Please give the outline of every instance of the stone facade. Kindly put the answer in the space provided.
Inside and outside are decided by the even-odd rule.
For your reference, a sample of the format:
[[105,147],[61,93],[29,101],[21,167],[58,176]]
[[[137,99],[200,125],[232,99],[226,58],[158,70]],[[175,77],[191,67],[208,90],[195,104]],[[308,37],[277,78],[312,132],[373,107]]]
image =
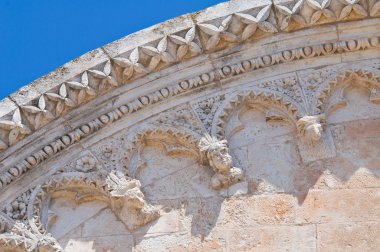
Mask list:
[[378,251],[380,246],[380,46],[380,0],[233,0],[193,14],[185,15],[128,36],[84,55],[26,86],[0,102],[0,251],[320,251]]

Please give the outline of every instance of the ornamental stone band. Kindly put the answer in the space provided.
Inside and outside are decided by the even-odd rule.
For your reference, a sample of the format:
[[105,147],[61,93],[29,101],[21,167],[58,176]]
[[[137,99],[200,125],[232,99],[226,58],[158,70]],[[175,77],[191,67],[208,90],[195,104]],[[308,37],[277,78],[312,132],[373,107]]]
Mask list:
[[196,13],[184,15],[130,35],[83,55],[24,87],[0,102],[0,251],[31,251],[42,252],[65,251],[347,251],[377,251],[380,246],[380,90],[380,0],[232,0]]

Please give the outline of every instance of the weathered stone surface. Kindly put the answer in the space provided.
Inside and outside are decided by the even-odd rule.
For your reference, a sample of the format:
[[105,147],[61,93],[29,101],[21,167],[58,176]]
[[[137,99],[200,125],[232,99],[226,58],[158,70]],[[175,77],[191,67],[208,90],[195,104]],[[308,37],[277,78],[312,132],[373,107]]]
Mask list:
[[378,221],[372,222],[354,222],[326,224],[321,224],[317,225],[318,234],[318,251],[374,251],[378,250],[379,246],[379,240],[378,235],[380,231],[380,225]]
[[233,197],[223,202],[222,209],[218,221],[218,225],[222,225],[231,228],[238,226],[244,228],[255,226],[258,224],[267,225],[295,224],[295,220],[296,200],[293,196],[285,194],[277,194],[273,195],[265,195],[245,197],[244,196],[238,197]]
[[41,78],[0,102],[0,251],[258,251],[377,251],[379,246],[380,182],[380,42],[379,31],[380,2],[376,0],[287,1],[279,0],[233,0],[196,13],[185,15],[133,34],[88,53]]
[[[380,189],[344,189],[338,190],[310,191],[302,205],[297,210],[297,223],[315,223],[338,222],[363,221],[370,220],[378,220],[380,213],[379,209],[380,197]],[[363,209],[365,209],[365,214],[363,214]]]
[[299,226],[280,226],[259,226],[255,228],[239,229],[231,230],[228,234],[228,243],[230,251],[316,251],[316,229],[315,225]]

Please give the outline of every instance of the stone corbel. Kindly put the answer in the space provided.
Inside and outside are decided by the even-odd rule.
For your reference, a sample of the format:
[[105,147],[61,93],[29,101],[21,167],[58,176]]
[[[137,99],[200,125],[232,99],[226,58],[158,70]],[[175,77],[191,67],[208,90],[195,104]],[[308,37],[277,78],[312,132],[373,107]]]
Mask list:
[[298,133],[299,136],[304,138],[312,143],[315,143],[319,141],[322,137],[323,132],[326,127],[326,121],[325,116],[326,115],[322,114],[321,115],[309,116],[305,116],[299,119],[297,123],[297,127]]
[[301,157],[304,162],[310,162],[315,160],[333,157],[336,155],[336,151],[331,133],[327,127],[326,119],[324,113],[319,115],[309,116],[304,116],[297,121],[298,140],[298,144]]
[[127,179],[124,175],[119,175],[113,172],[108,175],[107,180],[107,186],[110,191],[110,195],[111,207],[114,212],[120,219],[130,230],[134,230],[156,219],[160,216],[159,210],[145,201],[144,195],[140,189],[141,185],[140,181],[131,178]]
[[228,149],[227,140],[220,140],[207,134],[200,139],[198,146],[202,156],[203,156],[206,163],[212,168],[215,173],[211,179],[210,185],[213,189],[218,190],[224,188],[226,188],[243,180],[244,176],[241,168],[233,167],[232,162],[232,158],[230,154]]

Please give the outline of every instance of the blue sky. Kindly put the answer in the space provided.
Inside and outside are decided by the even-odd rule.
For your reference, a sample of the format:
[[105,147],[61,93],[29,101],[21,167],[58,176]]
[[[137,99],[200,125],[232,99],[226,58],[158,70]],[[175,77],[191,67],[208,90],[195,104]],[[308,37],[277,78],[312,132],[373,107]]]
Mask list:
[[52,71],[61,65],[89,51],[134,32],[166,20],[183,14],[200,10],[224,1],[222,0],[94,0],[0,0],[0,100],[35,79]]

